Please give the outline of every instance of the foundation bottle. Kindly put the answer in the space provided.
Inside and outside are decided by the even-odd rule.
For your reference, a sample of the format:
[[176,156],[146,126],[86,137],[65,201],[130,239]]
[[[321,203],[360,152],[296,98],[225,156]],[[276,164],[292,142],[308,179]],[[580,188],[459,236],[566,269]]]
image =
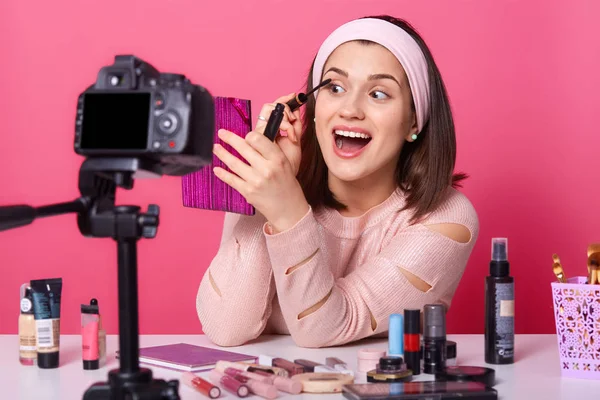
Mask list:
[[37,361],[36,332],[36,325],[33,310],[33,304],[31,291],[29,287],[25,287],[24,293],[20,302],[20,313],[18,322],[19,348],[19,359],[21,364],[31,366],[36,365]]

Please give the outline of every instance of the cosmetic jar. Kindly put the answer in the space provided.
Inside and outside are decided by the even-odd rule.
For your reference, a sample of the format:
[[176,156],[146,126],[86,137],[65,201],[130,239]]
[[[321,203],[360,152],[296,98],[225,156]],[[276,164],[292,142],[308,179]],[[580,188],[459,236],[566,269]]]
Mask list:
[[411,381],[413,375],[412,371],[407,368],[402,357],[396,356],[388,356],[380,358],[379,362],[374,370],[367,372],[367,381],[370,382],[391,383]]
[[363,348],[358,351],[358,371],[364,373],[373,370],[377,368],[377,364],[380,359],[386,355],[386,351],[378,349],[370,348]]

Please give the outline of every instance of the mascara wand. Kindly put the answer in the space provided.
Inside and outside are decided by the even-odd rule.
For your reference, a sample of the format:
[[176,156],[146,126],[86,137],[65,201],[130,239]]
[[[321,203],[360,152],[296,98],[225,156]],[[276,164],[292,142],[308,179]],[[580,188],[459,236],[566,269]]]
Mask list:
[[292,112],[294,111],[302,105],[308,100],[308,96],[313,93],[317,90],[331,82],[331,79],[326,79],[314,88],[305,94],[306,93],[299,93],[295,98],[288,101],[287,104],[290,108]]
[[[282,103],[277,103],[268,120],[267,125],[265,128],[264,135],[272,141],[274,141],[280,127],[283,118],[285,107]],[[294,98],[290,100],[286,103],[292,112],[299,108],[301,106],[306,103],[309,95],[315,92],[315,91],[331,82],[331,79],[326,79],[317,86],[305,94],[306,93],[300,93]]]

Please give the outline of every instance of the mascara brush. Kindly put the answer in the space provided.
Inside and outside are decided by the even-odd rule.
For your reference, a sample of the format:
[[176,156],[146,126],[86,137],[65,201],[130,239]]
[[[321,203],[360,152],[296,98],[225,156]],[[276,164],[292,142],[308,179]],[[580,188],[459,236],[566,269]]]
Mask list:
[[[285,107],[282,103],[277,103],[274,110],[272,111],[264,131],[264,135],[272,141],[274,141],[279,129],[283,118]],[[296,95],[297,96],[286,103],[292,112],[294,111],[304,104],[308,101],[308,96],[324,86],[330,83],[332,79],[326,79],[313,89],[306,93],[300,93]]]
[[313,93],[317,90],[330,83],[332,79],[326,79],[313,89],[306,93],[300,93],[296,95],[296,97],[290,100],[286,103],[290,108],[292,112],[307,102],[309,95]]

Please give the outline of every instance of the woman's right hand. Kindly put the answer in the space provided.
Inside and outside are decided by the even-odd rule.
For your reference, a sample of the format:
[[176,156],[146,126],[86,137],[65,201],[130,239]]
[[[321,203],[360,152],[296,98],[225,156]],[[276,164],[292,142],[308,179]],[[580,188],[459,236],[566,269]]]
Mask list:
[[300,141],[302,130],[302,124],[299,109],[292,112],[286,104],[289,100],[295,98],[295,92],[279,98],[272,103],[268,103],[263,106],[259,114],[265,120],[259,118],[254,131],[263,134],[270,116],[277,103],[285,104],[284,116],[280,126],[280,131],[275,140],[290,163],[295,177],[298,173],[301,157],[301,152]]

